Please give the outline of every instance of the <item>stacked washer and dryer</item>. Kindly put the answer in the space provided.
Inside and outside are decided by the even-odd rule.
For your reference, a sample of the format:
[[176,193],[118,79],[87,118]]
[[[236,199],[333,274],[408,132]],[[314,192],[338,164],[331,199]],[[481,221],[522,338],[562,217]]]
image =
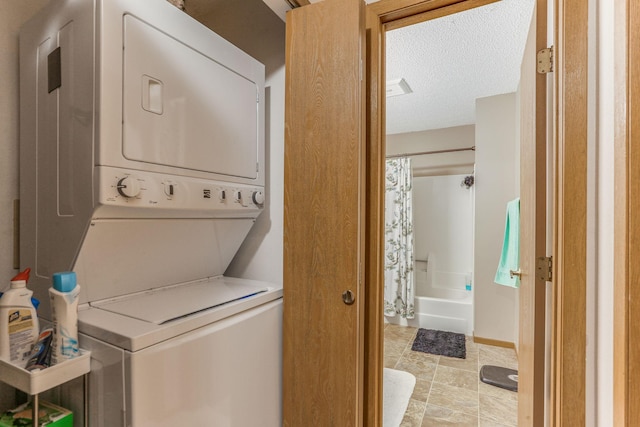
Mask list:
[[264,66],[164,0],[53,0],[23,27],[20,36],[20,97],[21,267],[32,267],[31,287],[42,302],[40,317],[49,318],[48,290],[53,272],[75,270],[81,289],[79,316],[80,346],[92,352],[89,398],[90,426],[158,427],[191,425],[214,426],[272,426],[281,425],[282,285],[227,277],[223,274],[265,205],[264,98]]

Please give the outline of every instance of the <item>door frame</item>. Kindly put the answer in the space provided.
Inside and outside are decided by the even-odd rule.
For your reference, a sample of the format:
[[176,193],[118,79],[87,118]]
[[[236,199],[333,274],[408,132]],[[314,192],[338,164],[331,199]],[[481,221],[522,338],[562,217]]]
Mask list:
[[635,0],[615,1],[614,61],[616,65],[614,80],[614,100],[615,146],[614,150],[615,174],[614,213],[614,407],[614,425],[622,427],[632,426],[640,416],[640,390],[639,381],[640,351],[637,326],[640,322],[640,312],[638,308],[639,288],[631,284],[640,277],[640,268],[637,262],[640,246],[640,222],[636,213],[640,208],[639,186],[640,174],[635,166],[640,162],[640,125],[636,105],[640,104],[640,56],[637,51],[640,47],[640,7]]
[[554,0],[555,31],[554,54],[554,98],[555,115],[554,144],[555,148],[553,225],[554,229],[553,260],[553,294],[551,352],[550,399],[549,416],[552,426],[586,425],[586,339],[587,259],[587,189],[588,123],[588,3],[581,0]]
[[[555,12],[555,55],[558,59],[556,68],[554,145],[555,149],[553,222],[554,226],[553,310],[552,319],[550,390],[551,397],[548,417],[552,425],[583,425],[585,418],[585,383],[586,367],[584,363],[586,351],[586,251],[587,97],[587,21],[588,5],[581,0],[552,0]],[[368,13],[367,20],[367,39],[373,43],[367,57],[373,56],[367,65],[370,79],[367,96],[370,108],[368,112],[367,164],[369,169],[366,177],[368,200],[366,217],[368,224],[366,252],[368,263],[366,270],[367,296],[365,338],[365,426],[381,425],[382,415],[383,324],[382,307],[383,291],[382,258],[384,219],[381,203],[384,199],[382,183],[385,147],[384,70],[384,31],[417,23],[491,3],[496,0],[381,0],[367,6]],[[572,111],[571,115],[564,115],[563,111]],[[565,9],[572,13],[563,13]]]

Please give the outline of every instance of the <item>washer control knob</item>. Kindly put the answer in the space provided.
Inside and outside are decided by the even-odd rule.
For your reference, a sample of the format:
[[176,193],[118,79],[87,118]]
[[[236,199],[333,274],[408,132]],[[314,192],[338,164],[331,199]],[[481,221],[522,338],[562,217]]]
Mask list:
[[140,191],[140,184],[136,177],[129,175],[119,180],[117,186],[117,190],[119,194],[127,198],[133,198],[139,195]]
[[264,204],[265,200],[264,193],[261,191],[255,191],[254,193],[253,191],[252,199],[255,204],[260,206]]

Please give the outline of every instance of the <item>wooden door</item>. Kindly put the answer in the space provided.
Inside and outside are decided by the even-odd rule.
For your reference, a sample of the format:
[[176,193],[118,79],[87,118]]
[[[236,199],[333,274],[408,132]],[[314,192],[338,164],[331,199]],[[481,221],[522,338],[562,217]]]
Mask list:
[[[286,30],[284,243],[283,424],[287,426],[359,426],[363,425],[364,353],[364,314],[365,300],[363,279],[365,226],[364,215],[364,141],[365,137],[363,59],[364,45],[364,4],[357,0],[326,0],[288,12]],[[348,291],[354,301],[345,303],[342,295]]]
[[545,332],[546,302],[546,280],[536,273],[536,259],[546,257],[547,205],[547,96],[547,74],[537,73],[536,52],[547,47],[547,0],[538,0],[535,5],[531,29],[524,52],[521,70],[520,91],[520,160],[520,200],[521,205],[520,268],[522,272],[519,296],[519,345],[518,349],[519,369],[518,406],[518,426],[544,426],[545,382],[545,356],[546,336]]

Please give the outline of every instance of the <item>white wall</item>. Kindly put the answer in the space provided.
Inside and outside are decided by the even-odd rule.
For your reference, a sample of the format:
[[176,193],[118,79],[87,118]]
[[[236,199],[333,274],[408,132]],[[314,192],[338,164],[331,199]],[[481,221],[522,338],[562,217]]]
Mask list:
[[424,296],[426,286],[465,290],[465,276],[473,271],[473,189],[459,186],[466,175],[449,175],[439,176],[415,177],[413,182],[414,255],[416,260],[428,260],[429,284],[426,272],[420,271],[420,262],[416,266],[416,296]]
[[591,188],[596,193],[588,192],[596,198],[597,210],[595,223],[597,229],[595,254],[596,274],[595,283],[596,289],[592,294],[594,301],[587,306],[594,310],[595,323],[594,338],[588,336],[587,345],[594,348],[593,354],[595,361],[592,372],[593,380],[586,382],[594,388],[588,395],[594,400],[588,400],[586,406],[588,411],[587,418],[595,420],[594,425],[603,427],[613,425],[613,321],[614,311],[613,288],[613,258],[614,244],[613,240],[614,218],[613,214],[614,178],[614,150],[613,143],[615,131],[614,126],[614,36],[614,2],[607,0],[592,1],[590,5],[594,16],[593,23],[589,28],[592,45],[596,55],[594,67],[597,71],[591,78],[594,86],[593,108],[597,113],[595,128],[589,130],[594,133],[595,144],[594,151],[594,168],[591,173],[596,175],[596,188]]
[[[386,135],[386,154],[392,154],[409,153],[457,148],[467,148],[475,145],[475,125],[467,125],[454,127],[399,134]],[[426,155],[412,157],[412,164],[414,176],[432,176],[452,174],[469,174],[473,172],[473,168],[475,155],[473,151],[460,152]]]
[[493,280],[496,272],[501,252],[504,233],[507,203],[519,195],[519,189],[516,185],[516,179],[519,169],[516,159],[516,147],[518,143],[516,132],[516,122],[520,119],[516,115],[516,93],[476,99],[476,125],[475,244],[474,267],[474,336],[507,342],[514,342],[515,338],[514,330],[517,323],[515,307],[517,302],[515,289],[495,284]]
[[[4,290],[10,279],[18,271],[13,269],[13,201],[19,197],[19,180],[18,165],[19,147],[18,143],[19,85],[18,32],[23,23],[46,4],[48,0],[22,0],[18,2],[3,0],[0,4],[0,180],[0,236],[0,284],[0,290]],[[0,384],[0,411],[14,406],[14,396],[13,389]]]

